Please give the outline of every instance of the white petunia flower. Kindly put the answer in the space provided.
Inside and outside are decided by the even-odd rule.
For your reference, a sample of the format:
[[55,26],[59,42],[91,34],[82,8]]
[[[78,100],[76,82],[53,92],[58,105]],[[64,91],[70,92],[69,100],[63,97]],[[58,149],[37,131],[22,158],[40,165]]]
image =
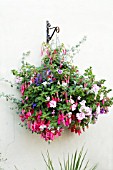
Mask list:
[[79,95],[77,99],[80,100],[81,98]]
[[47,126],[43,124],[44,125],[40,125],[40,127],[39,127],[41,131],[43,131],[45,127],[46,129]]
[[50,106],[50,107],[55,108],[56,106],[56,101],[52,100],[49,102]]
[[62,86],[67,86],[67,83],[63,82],[62,81]]
[[102,92],[100,95],[100,99],[101,101],[104,97],[104,94]]
[[99,114],[100,114],[100,107],[99,105],[96,109],[96,113]]
[[75,102],[73,101],[75,100],[71,99],[68,101],[72,104]]
[[84,100],[83,100],[79,103],[83,106],[85,106],[86,101]]
[[50,101],[50,97],[49,96],[45,98],[47,99],[45,100]]
[[58,80],[57,84],[60,85],[60,82]]
[[69,112],[68,115],[69,118],[71,118],[72,112]]
[[44,86],[45,86],[49,83],[46,81],[42,83]]
[[72,110],[72,111],[76,110],[77,105],[75,104],[74,104],[71,106]]

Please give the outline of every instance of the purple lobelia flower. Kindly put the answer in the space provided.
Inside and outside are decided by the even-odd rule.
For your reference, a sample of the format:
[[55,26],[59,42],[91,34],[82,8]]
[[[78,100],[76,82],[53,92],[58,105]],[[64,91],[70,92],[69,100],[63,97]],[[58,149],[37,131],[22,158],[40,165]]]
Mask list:
[[103,107],[100,111],[101,114],[105,113],[105,109]]
[[37,104],[35,103],[33,103],[32,106],[33,110],[35,108]]
[[48,81],[51,83],[54,81],[51,79]]
[[48,71],[47,69],[47,74],[48,76],[51,72],[50,68]]
[[58,73],[61,74],[63,73],[63,70],[58,69]]
[[37,74],[37,78],[36,76],[34,84],[35,83],[38,87],[42,82],[42,75],[41,74]]

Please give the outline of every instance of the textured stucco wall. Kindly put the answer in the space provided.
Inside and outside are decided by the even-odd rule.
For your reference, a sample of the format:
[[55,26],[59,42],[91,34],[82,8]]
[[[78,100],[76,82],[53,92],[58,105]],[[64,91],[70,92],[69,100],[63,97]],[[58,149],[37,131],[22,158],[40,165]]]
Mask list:
[[[40,63],[40,50],[41,44],[45,39],[45,21],[48,19],[53,26],[57,25],[61,28],[60,37],[60,41],[70,45],[74,45],[85,35],[88,37],[86,42],[82,45],[80,53],[75,57],[75,63],[80,67],[81,71],[91,65],[93,66],[94,73],[96,74],[98,79],[103,77],[107,80],[106,84],[108,87],[113,88],[113,1],[111,0],[53,0],[0,0],[0,76],[5,77],[10,80],[13,80],[10,70],[19,66],[23,52],[30,50],[31,54],[28,60],[33,63],[39,65]],[[6,170],[15,170],[14,164],[20,170],[36,170],[45,169],[45,165],[42,157],[41,152],[46,153],[47,148],[48,149],[57,167],[56,159],[59,157],[63,158],[63,155],[67,155],[68,152],[73,153],[77,147],[78,148],[85,144],[85,148],[88,149],[88,156],[92,164],[99,162],[98,170],[113,170],[113,106],[110,110],[109,114],[100,117],[96,125],[92,126],[84,133],[80,137],[72,133],[66,132],[49,145],[36,134],[32,134],[24,128],[19,127],[19,119],[15,112],[10,110],[9,107],[11,104],[0,98],[0,151],[5,159],[6,157],[8,160],[2,163]],[[0,92],[4,91],[7,93],[16,93],[16,90],[11,89],[7,83],[0,82]]]

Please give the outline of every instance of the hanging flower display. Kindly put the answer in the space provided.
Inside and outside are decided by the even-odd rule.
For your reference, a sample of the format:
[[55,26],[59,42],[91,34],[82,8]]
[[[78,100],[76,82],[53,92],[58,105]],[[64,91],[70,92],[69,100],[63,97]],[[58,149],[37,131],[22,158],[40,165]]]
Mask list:
[[73,57],[75,53],[78,46],[68,49],[62,44],[59,46],[53,48],[53,46],[45,43],[44,42],[41,51],[42,61],[40,67],[35,66],[28,63],[23,60],[20,70],[12,70],[13,75],[16,77],[16,82],[18,89],[21,93],[21,101],[7,95],[3,95],[8,99],[12,99],[17,105],[19,112],[19,116],[24,125],[30,130],[35,133],[40,134],[42,138],[46,141],[53,141],[55,137],[61,136],[64,127],[67,127],[70,131],[78,134],[79,135],[91,124],[96,123],[99,115],[108,113],[108,109],[113,103],[113,98],[109,98],[108,94],[112,89],[108,89],[103,85],[105,81],[104,79],[98,81],[96,80],[91,67],[85,70],[84,74],[80,74],[78,67],[73,65]]

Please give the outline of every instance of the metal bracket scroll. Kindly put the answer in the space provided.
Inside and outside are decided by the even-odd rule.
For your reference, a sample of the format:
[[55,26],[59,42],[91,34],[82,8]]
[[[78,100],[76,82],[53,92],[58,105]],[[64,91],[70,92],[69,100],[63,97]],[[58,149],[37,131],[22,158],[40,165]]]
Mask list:
[[[60,32],[60,28],[58,26],[56,27],[51,27],[51,23],[50,25],[49,21],[46,21],[46,43],[50,43],[49,42],[52,38],[55,32],[59,33]],[[50,29],[54,29],[52,34],[50,35],[49,33]]]

